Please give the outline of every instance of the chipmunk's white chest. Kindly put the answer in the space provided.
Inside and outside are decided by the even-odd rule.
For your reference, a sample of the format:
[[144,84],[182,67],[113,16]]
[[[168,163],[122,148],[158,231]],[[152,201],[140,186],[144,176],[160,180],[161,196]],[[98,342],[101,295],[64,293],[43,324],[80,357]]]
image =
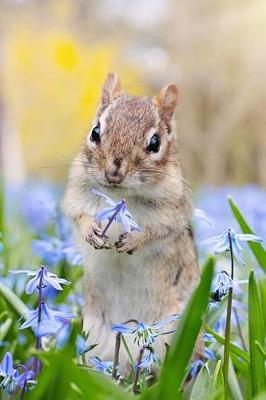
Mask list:
[[95,250],[84,243],[83,248],[84,263],[86,270],[86,279],[89,280],[88,285],[95,288],[105,299],[113,304],[113,309],[122,308],[128,309],[129,303],[132,310],[132,299],[136,296],[136,292],[143,293],[148,284],[149,265],[146,264],[153,251],[152,246],[146,247],[137,251],[133,255],[125,254],[118,254],[115,249],[105,250]]
[[[80,239],[81,249],[83,255],[85,268],[86,271],[85,276],[86,281],[85,285],[88,289],[90,293],[94,292],[97,297],[102,299],[103,307],[108,307],[108,315],[111,319],[113,323],[122,321],[126,318],[134,318],[138,317],[143,320],[147,319],[144,310],[150,307],[147,303],[151,302],[154,308],[154,298],[151,298],[150,288],[151,266],[149,261],[154,252],[158,251],[159,244],[146,245],[131,255],[126,253],[118,254],[115,248],[107,250],[96,250]],[[129,202],[129,208],[135,221],[141,226],[155,222],[155,216],[150,213],[143,207]],[[118,240],[120,234],[124,232],[123,227],[116,222],[114,222],[107,233],[113,243]],[[139,305],[146,304],[143,308]]]

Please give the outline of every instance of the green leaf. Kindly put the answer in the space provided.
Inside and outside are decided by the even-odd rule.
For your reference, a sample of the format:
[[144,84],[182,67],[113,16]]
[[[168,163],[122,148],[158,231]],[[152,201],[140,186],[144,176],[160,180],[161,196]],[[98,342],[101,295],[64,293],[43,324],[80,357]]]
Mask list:
[[260,342],[256,341],[255,342],[255,343],[265,359],[266,359],[266,348],[264,348]]
[[62,351],[57,354],[50,354],[46,356],[48,364],[43,367],[44,371],[40,374],[38,378],[38,382],[36,386],[27,396],[27,400],[39,400],[43,399],[50,400],[55,400],[53,399],[61,400],[70,399],[71,386],[71,382],[73,378],[73,373],[74,365],[72,360],[67,351]]
[[172,344],[169,351],[166,362],[162,368],[157,393],[157,399],[177,400],[181,398],[181,394],[180,389],[186,374],[187,368],[189,362],[202,325],[202,319],[205,315],[209,300],[211,283],[214,264],[212,257],[207,262],[203,270],[200,283],[192,295],[180,322]]
[[[264,276],[260,278],[258,282],[259,293],[261,302],[261,306],[262,310],[266,310],[266,277]],[[266,314],[265,312],[263,313],[264,319],[264,329],[266,332]]]
[[[229,362],[229,378],[228,376],[230,391],[234,400],[243,400],[243,397],[240,386],[240,383],[236,374],[235,367],[230,357]],[[243,362],[241,363],[238,359],[238,365],[241,364],[242,367],[244,363]],[[245,364],[246,369],[247,368],[247,364]],[[238,376],[239,374],[239,369],[238,371]],[[237,370],[237,365],[236,368]]]
[[193,386],[193,388],[190,396],[190,400],[206,400],[208,397],[210,393],[210,385],[211,381],[209,371],[206,365],[204,365],[201,369],[199,373]]
[[[249,354],[236,345],[232,343],[231,342],[229,348],[231,353],[233,353],[241,358],[248,363],[249,363],[250,359]],[[207,325],[204,325],[204,328],[206,332],[212,334],[216,340],[220,343],[224,345],[225,341],[225,338],[216,333],[214,330]]]
[[[254,234],[254,233],[244,218],[242,214],[237,206],[233,200],[229,197],[228,201],[232,211],[235,217],[238,222],[243,233],[248,234]],[[266,252],[262,244],[249,241],[248,244],[259,264],[266,273]]]
[[261,392],[261,391],[266,390],[266,381],[264,357],[257,345],[257,342],[264,343],[265,337],[263,316],[260,301],[257,284],[254,273],[255,272],[251,270],[249,278],[249,297],[248,301],[249,319],[249,338],[250,360],[250,364],[251,384],[253,397]]
[[158,382],[150,387],[144,390],[137,398],[143,400],[157,400]]
[[219,360],[216,365],[216,366],[213,377],[212,376],[212,381],[210,393],[210,400],[224,400],[224,382],[222,369],[222,365],[221,360]]
[[73,349],[70,346],[57,353],[46,354],[41,357],[44,361],[43,371],[38,378],[38,382],[35,389],[29,395],[28,400],[55,400],[75,400],[79,399],[108,400],[127,400],[135,398],[123,390],[104,375],[93,371],[78,367],[73,361],[71,354]]
[[24,315],[28,312],[28,308],[18,296],[7,286],[2,282],[0,280],[0,292],[7,302],[13,309],[18,315]]
[[252,400],[265,400],[266,398],[266,391],[262,393],[261,393]]
[[12,324],[13,319],[9,318],[7,319],[2,323],[1,322],[0,329],[0,341],[3,341],[5,338]]
[[127,400],[134,399],[134,396],[126,392],[114,383],[108,378],[102,374],[96,372],[83,370],[79,369],[76,373],[74,382],[81,391],[85,399],[102,400]]

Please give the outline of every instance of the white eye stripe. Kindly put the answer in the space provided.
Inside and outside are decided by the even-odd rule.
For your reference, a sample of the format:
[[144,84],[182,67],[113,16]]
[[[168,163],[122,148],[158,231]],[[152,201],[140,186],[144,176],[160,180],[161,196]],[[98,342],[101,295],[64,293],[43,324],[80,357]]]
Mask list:
[[147,141],[147,145],[149,144],[151,139],[154,134],[158,133],[158,129],[156,127],[152,127],[147,133],[146,135]]

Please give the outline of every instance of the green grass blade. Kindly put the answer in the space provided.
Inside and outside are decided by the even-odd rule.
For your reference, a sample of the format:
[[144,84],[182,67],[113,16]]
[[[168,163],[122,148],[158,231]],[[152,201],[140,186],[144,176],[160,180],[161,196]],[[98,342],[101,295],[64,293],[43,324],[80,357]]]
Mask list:
[[210,290],[214,264],[213,259],[209,259],[204,267],[199,285],[194,292],[187,306],[179,325],[172,344],[169,351],[167,359],[161,371],[157,394],[157,399],[176,400],[181,397],[180,388],[185,377],[188,364],[192,355],[193,349],[202,325],[202,319],[205,315],[209,300]]
[[266,348],[263,347],[262,344],[257,341],[255,341],[256,344],[258,348],[262,354],[265,359],[266,359]]
[[230,357],[229,364],[229,383],[230,391],[234,400],[244,400],[240,386],[240,382],[239,382],[238,378],[240,375],[238,369],[238,377],[236,374],[235,367]]
[[[233,200],[229,197],[228,201],[232,211],[243,233],[248,234],[252,234],[254,233],[248,224],[243,216],[243,215]],[[266,252],[262,244],[253,242],[248,242],[248,244],[259,264],[266,273]]]
[[207,400],[210,393],[210,385],[211,381],[209,371],[205,364],[201,369],[199,373],[193,386],[192,391],[190,396],[190,400]]
[[38,383],[34,389],[26,395],[28,400],[42,400],[40,399],[51,400],[56,399],[58,400],[71,399],[71,381],[73,377],[73,371],[74,367],[72,359],[66,351],[62,351],[57,354],[50,354],[46,355],[45,359],[45,363],[46,367],[41,373],[38,377]]
[[84,396],[84,399],[103,400],[128,400],[136,398],[129,393],[126,392],[116,384],[107,377],[100,373],[95,372],[91,371],[87,371],[79,369],[76,374],[74,382],[81,391]]
[[[249,354],[236,345],[232,343],[230,343],[229,349],[230,347],[230,352],[235,354],[235,355],[240,357],[249,364],[250,360]],[[224,345],[225,341],[225,338],[216,333],[214,330],[207,325],[204,325],[204,328],[206,332],[212,334],[216,340],[220,343]]]
[[257,346],[257,342],[264,343],[265,337],[263,316],[260,302],[257,284],[254,273],[255,272],[251,270],[249,278],[249,297],[248,301],[249,319],[249,338],[250,360],[250,364],[251,384],[253,397],[266,389],[266,381],[264,357]]
[[158,383],[157,383],[153,385],[144,390],[140,395],[136,397],[137,399],[146,400],[156,400],[158,399],[157,395],[158,389]]
[[[262,310],[266,310],[266,276],[264,276],[259,279],[258,284],[259,294],[261,302],[261,306]],[[266,312],[263,313],[264,321],[264,329],[266,333]]]
[[19,316],[24,315],[28,312],[28,308],[18,296],[7,286],[3,284],[4,283],[0,281],[0,293],[6,301],[14,310]]
[[265,400],[266,398],[266,391],[262,393],[261,393],[252,400]]
[[44,360],[46,367],[38,378],[38,384],[34,390],[26,396],[30,400],[67,400],[87,399],[100,400],[126,400],[133,399],[133,396],[125,392],[108,378],[102,374],[81,368],[74,364],[72,357],[73,348],[67,347],[58,353],[43,355],[42,359]]
[[224,382],[222,369],[222,365],[221,360],[219,360],[216,365],[213,376],[212,381],[210,393],[210,400],[223,400],[224,398]]
[[9,330],[12,325],[13,320],[11,319],[13,318],[9,318],[4,321],[4,322],[0,324],[0,341],[3,341],[7,335]]

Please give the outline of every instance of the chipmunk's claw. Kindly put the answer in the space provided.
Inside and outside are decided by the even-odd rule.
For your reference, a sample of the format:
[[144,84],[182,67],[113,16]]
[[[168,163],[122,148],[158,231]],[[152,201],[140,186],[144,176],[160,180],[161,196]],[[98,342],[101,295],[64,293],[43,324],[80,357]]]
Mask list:
[[118,242],[115,243],[116,251],[119,253],[127,253],[130,255],[134,253],[134,251],[136,251],[138,246],[137,245],[135,238],[135,237],[136,236],[131,233],[124,233],[120,235],[119,238]]
[[101,235],[101,230],[99,226],[95,224],[90,227],[90,228],[87,232],[85,238],[86,241],[92,246],[96,249],[110,249],[112,246],[110,242],[108,237],[106,235],[102,236]]

